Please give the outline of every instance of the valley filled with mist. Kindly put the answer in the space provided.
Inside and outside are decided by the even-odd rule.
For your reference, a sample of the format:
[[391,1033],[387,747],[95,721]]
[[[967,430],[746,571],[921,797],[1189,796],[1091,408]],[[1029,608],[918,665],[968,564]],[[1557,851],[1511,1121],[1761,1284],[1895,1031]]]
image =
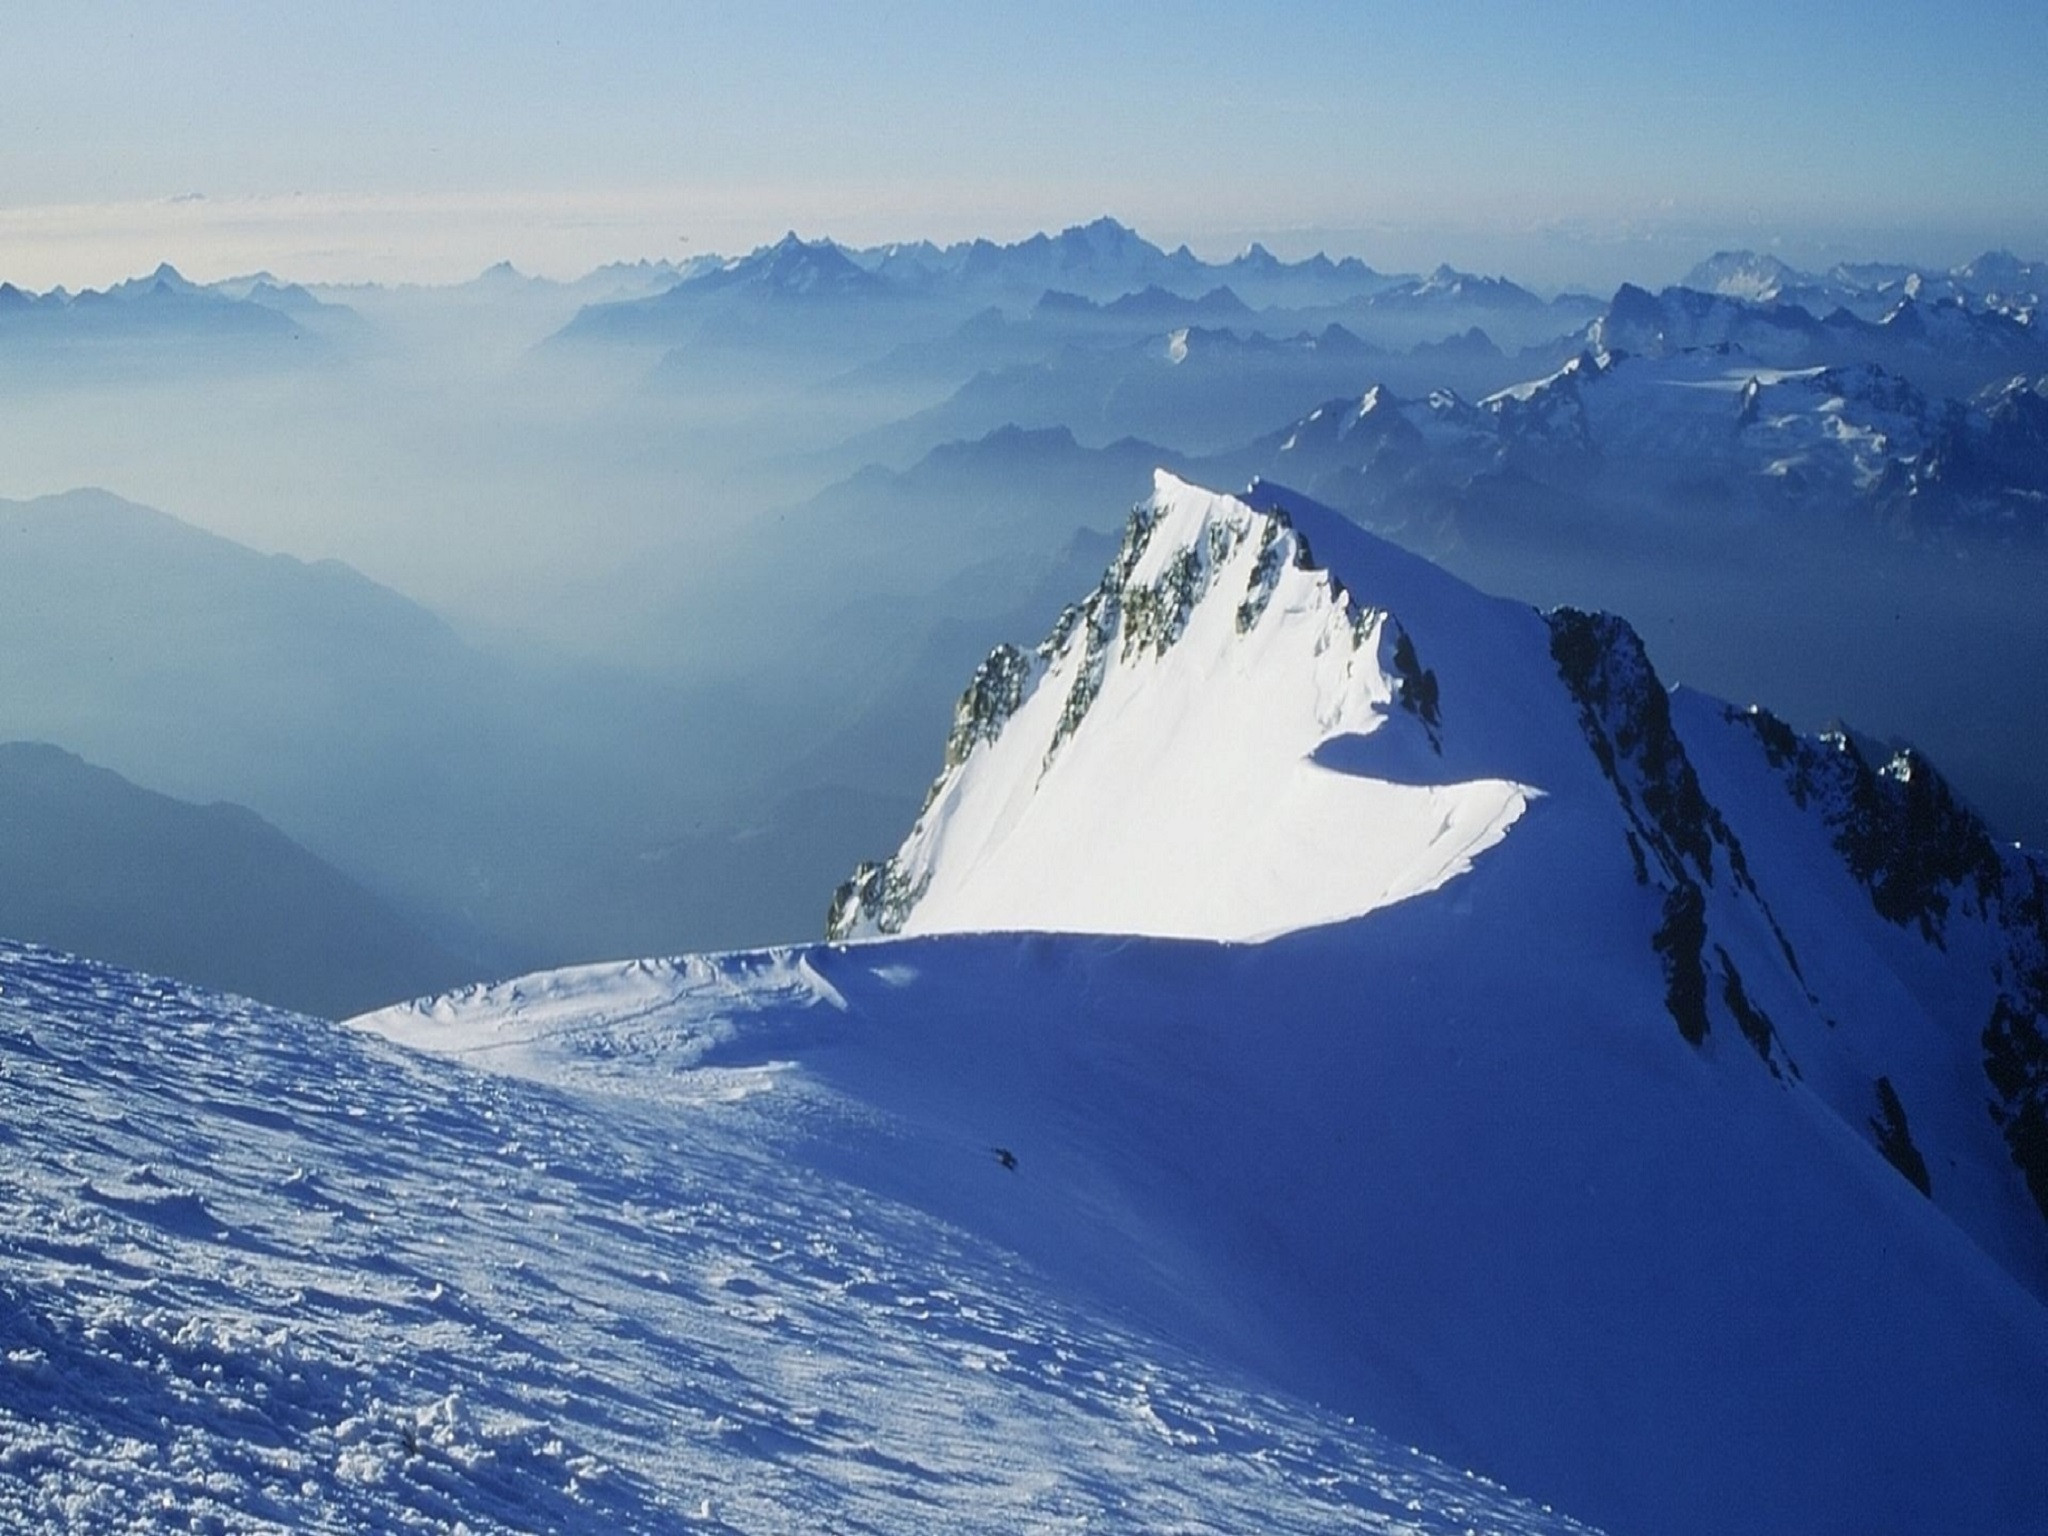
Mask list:
[[[2004,838],[2048,842],[2047,727],[2035,682],[2048,664],[2048,349],[2035,320],[2048,268],[1999,253],[1944,271],[1870,263],[1802,273],[1768,256],[1723,252],[1663,291],[1535,292],[1499,275],[1383,272],[1346,253],[1282,262],[1261,247],[1212,263],[1105,219],[1022,241],[851,247],[793,235],[738,257],[611,265],[562,283],[498,266],[452,286],[298,285],[289,273],[194,284],[167,267],[100,291],[0,292],[0,740],[47,744],[161,798],[242,807],[378,914],[376,965],[353,946],[354,988],[251,986],[269,1001],[341,1011],[529,966],[810,939],[843,873],[896,843],[938,766],[954,699],[992,644],[1038,637],[1091,583],[1158,466],[1223,486],[1264,478],[1310,495],[1503,596],[1627,613],[1668,679],[1926,752]],[[138,950],[109,912],[53,897],[10,932],[233,986],[252,929]],[[100,799],[43,771],[9,806],[34,831],[0,845],[21,868],[90,833]],[[168,841],[160,874],[204,888],[211,849]]]

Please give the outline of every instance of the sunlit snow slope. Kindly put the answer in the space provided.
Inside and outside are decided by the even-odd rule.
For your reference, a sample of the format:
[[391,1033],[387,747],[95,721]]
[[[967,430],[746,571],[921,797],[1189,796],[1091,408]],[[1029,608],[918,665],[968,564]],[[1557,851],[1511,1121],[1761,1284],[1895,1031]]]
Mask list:
[[[1305,533],[1250,501],[1208,493],[1160,472],[1155,497],[1135,515],[1109,573],[1034,653],[1002,647],[982,666],[958,712],[944,774],[904,850],[843,893],[837,934],[1033,929],[1247,939],[1354,916],[1440,886],[1509,833],[1532,793],[1454,725],[1447,755],[1435,702],[1442,677],[1460,678],[1508,611],[1490,615],[1481,632],[1411,636],[1394,604],[1420,572],[1393,559],[1357,592],[1318,563]],[[1543,652],[1492,645],[1527,668]]]

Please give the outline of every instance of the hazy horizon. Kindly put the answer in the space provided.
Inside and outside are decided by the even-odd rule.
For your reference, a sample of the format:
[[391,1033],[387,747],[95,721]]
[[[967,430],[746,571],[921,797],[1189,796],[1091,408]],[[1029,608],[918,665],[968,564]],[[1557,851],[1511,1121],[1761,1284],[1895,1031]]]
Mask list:
[[[1256,225],[1202,229],[1151,225],[1111,206],[1000,226],[971,227],[951,218],[925,226],[855,214],[843,220],[735,214],[721,223],[729,238],[660,247],[661,208],[619,199],[611,218],[577,219],[578,198],[432,202],[246,199],[222,204],[198,195],[159,203],[0,210],[0,236],[9,248],[9,266],[0,279],[30,291],[103,289],[170,265],[191,282],[214,283],[263,273],[316,288],[458,286],[503,263],[530,277],[567,284],[608,266],[746,255],[791,233],[856,249],[926,240],[941,245],[980,237],[1007,244],[1110,217],[1166,251],[1184,245],[1205,261],[1223,263],[1257,243],[1284,260],[1354,257],[1383,272],[1426,272],[1440,265],[1509,279],[1543,294],[1578,290],[1601,297],[1626,282],[1654,289],[1678,282],[1698,263],[1720,252],[1749,249],[1816,272],[1842,262],[1880,262],[1944,271],[1998,249],[2032,260],[2048,252],[2048,232],[2029,242],[1993,226],[1933,231],[1884,230],[1789,233],[1757,225],[1707,228],[1593,227],[1561,221],[1518,229],[1383,224],[1346,228]],[[642,243],[608,237],[621,224],[648,235]]]
[[1864,7],[1850,23],[1752,3],[1670,15],[1604,1],[1559,10],[1476,3],[1443,13],[1405,4],[1131,9],[903,6],[879,21],[810,5],[364,6],[325,16],[226,2],[169,12],[130,3],[91,4],[13,18],[0,74],[0,278],[35,288],[101,286],[169,261],[201,281],[264,268],[304,282],[460,280],[500,260],[558,279],[616,260],[741,253],[790,229],[852,242],[1024,236],[1112,214],[1158,242],[1221,259],[1257,238],[1285,257],[1322,249],[1398,270],[1448,263],[1546,288],[1668,282],[1715,249],[1746,245],[1810,264],[1851,257],[1950,265],[1997,246],[2048,249],[2048,130],[2031,103],[2048,51],[2040,15],[2005,4],[1967,8],[1930,29],[1914,7]]

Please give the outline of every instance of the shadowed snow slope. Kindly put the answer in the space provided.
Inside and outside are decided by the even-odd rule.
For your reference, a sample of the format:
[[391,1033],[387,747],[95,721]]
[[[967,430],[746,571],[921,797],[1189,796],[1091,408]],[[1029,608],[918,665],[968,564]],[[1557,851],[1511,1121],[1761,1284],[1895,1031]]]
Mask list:
[[[1153,1343],[1152,1383],[1263,1380],[1302,1416],[1315,1401],[1619,1532],[2028,1531],[2048,1508],[2048,1327],[2041,1305],[1806,1088],[1771,1074],[1739,1038],[1687,1045],[1629,950],[1648,941],[1624,922],[1559,933],[1525,916],[1542,895],[1506,865],[1481,863],[1452,911],[1423,900],[1255,947],[1081,937],[955,936],[555,973],[373,1017],[369,1028],[540,1083],[624,1129],[666,1125],[679,1155],[644,1153],[726,1214],[693,1210],[671,1262],[689,1268],[700,1307],[771,1309],[747,1373],[789,1373],[834,1406],[838,1433],[931,1468],[958,1442],[932,1428],[895,1429],[910,1414],[969,1424],[1067,1456],[1076,1318],[1106,1318]],[[1099,1507],[1109,1526],[1158,1528],[1150,1477],[1223,1530],[1346,1521],[1330,1503],[1297,1518],[1299,1490],[1226,1421],[1252,1410],[1212,1395],[1194,1419],[1163,1407],[1170,1467],[1133,1462],[1132,1504]],[[822,1384],[850,1363],[766,1365],[767,1358],[868,1328],[857,1402]],[[1114,1437],[1050,1487],[1125,1475],[1101,1463],[1134,1454]],[[1311,1457],[1353,1457],[1360,1442],[1317,1416]],[[710,1323],[661,1294],[659,1327],[700,1335]],[[735,1296],[700,1277],[721,1261],[768,1293]],[[618,1241],[563,1214],[546,1218],[568,1243]],[[903,1296],[945,1291],[929,1322],[905,1321]],[[1256,1468],[1263,1513],[1224,1500]],[[749,1252],[727,1256],[728,1222],[758,1234]],[[817,1288],[820,1268],[855,1283]]]
[[[0,1527],[12,1531],[655,1532],[1184,1530],[1568,1533],[1585,1529],[1191,1349],[1033,1265],[1003,1232],[1058,1221],[1068,1177],[1053,1166],[1005,1171],[980,1137],[1022,1130],[1021,1157],[1042,1160],[1053,1139],[1010,1114],[990,1124],[970,1098],[953,1120],[924,1117],[884,1051],[846,1083],[788,1059],[806,1045],[836,1057],[861,1024],[800,956],[624,967],[473,998],[497,1023],[461,1035],[483,1045],[536,1026],[555,1033],[516,1059],[557,1080],[539,1084],[402,1051],[363,1033],[4,942],[0,946]],[[856,969],[857,990],[893,997],[900,981]]]

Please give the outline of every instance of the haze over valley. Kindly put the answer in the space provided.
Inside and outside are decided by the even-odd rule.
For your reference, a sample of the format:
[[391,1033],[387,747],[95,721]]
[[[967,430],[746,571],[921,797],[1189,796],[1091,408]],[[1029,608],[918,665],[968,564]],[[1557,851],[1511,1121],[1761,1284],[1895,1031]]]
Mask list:
[[96,487],[7,506],[5,736],[55,745],[160,793],[251,808],[481,970],[798,939],[817,931],[823,890],[914,813],[962,679],[993,643],[1038,633],[1093,578],[1110,535],[1161,465],[1227,485],[1262,476],[1306,491],[1505,595],[1628,612],[1670,675],[1816,728],[1834,722],[1926,750],[2008,838],[2048,836],[2048,792],[2032,769],[2048,729],[2029,692],[2048,647],[2038,603],[2048,469],[2048,355],[2033,331],[2043,269],[1996,254],[1942,272],[1871,264],[1806,275],[1764,257],[1724,252],[1675,288],[1541,297],[1503,278],[1379,272],[1358,258],[1199,260],[1106,219],[1021,242],[848,248],[793,236],[734,259],[608,267],[567,285],[496,268],[454,288],[307,287],[268,277],[195,285],[166,268],[100,293],[17,293],[4,308],[5,453],[26,487]]

